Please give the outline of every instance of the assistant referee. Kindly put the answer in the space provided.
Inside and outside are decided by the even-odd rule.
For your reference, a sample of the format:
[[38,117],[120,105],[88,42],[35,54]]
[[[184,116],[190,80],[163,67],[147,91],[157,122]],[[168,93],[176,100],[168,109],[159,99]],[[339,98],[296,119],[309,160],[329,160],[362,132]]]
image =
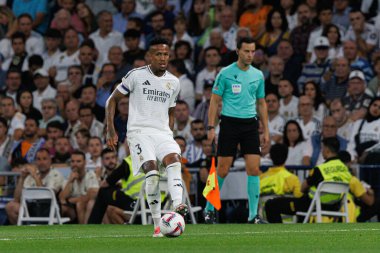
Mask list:
[[[210,104],[209,111],[208,140],[214,140],[218,105],[222,102],[222,108],[217,152],[218,158],[217,174],[220,189],[222,188],[225,177],[227,176],[237,151],[238,143],[245,160],[247,175],[247,187],[249,206],[249,213],[248,222],[257,224],[266,223],[258,216],[257,212],[260,193],[260,181],[259,177],[260,155],[260,142],[258,130],[259,124],[257,114],[258,113],[264,129],[263,145],[269,142],[269,137],[267,107],[265,100],[264,83],[264,77],[261,71],[251,66],[255,51],[255,44],[252,38],[241,38],[237,43],[237,49],[238,61],[222,69],[218,75],[214,84]],[[205,219],[206,223],[215,223],[214,207],[208,202],[205,209]]]

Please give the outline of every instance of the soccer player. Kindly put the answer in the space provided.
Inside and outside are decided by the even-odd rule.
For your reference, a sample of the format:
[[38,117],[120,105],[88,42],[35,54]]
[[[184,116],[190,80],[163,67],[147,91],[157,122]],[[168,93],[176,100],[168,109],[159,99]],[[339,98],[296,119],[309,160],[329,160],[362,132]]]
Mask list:
[[116,103],[124,96],[129,95],[129,116],[127,128],[127,140],[130,148],[132,160],[132,165],[135,176],[141,169],[145,174],[147,200],[151,211],[154,224],[155,227],[153,237],[162,237],[159,227],[159,223],[161,216],[161,197],[159,187],[159,173],[156,160],[159,160],[166,167],[168,178],[168,189],[176,212],[184,216],[188,212],[188,207],[182,203],[182,198],[183,188],[181,174],[181,152],[179,147],[173,137],[174,117],[174,112],[176,104],[176,100],[180,90],[179,80],[173,75],[166,70],[168,65],[170,49],[167,40],[160,38],[152,39],[147,53],[151,60],[151,64],[138,68],[132,70],[125,76],[107,101],[106,108],[107,132],[107,144],[111,149],[116,149],[118,137],[114,127],[114,118]]
[[[240,143],[241,152],[245,159],[247,175],[247,187],[249,207],[249,213],[248,222],[257,224],[266,223],[257,214],[260,191],[259,171],[260,161],[260,143],[258,130],[259,124],[257,114],[257,110],[264,129],[263,145],[269,142],[269,136],[267,106],[265,101],[264,82],[264,78],[261,71],[251,66],[255,51],[255,44],[252,38],[247,37],[239,40],[237,44],[237,49],[238,61],[222,69],[218,75],[214,84],[209,110],[208,140],[213,140],[215,137],[215,129],[218,105],[222,100],[223,104],[221,115],[220,129],[217,152],[218,159],[217,174],[219,187],[222,188],[224,180],[228,173],[236,153],[238,144]],[[214,207],[208,202],[205,209],[205,219],[206,223],[215,223]]]

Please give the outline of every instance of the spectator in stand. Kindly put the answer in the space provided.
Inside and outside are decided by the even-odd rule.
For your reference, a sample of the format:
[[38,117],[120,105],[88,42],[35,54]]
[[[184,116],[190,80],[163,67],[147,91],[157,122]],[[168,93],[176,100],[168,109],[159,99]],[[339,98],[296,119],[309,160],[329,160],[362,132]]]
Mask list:
[[350,140],[350,137],[352,133],[353,121],[349,120],[349,116],[344,106],[341,98],[335,98],[330,104],[330,111],[331,115],[336,121],[338,129],[337,134],[347,140]]
[[193,61],[191,44],[189,42],[185,41],[177,41],[174,45],[174,53],[175,59],[183,61],[185,65],[187,73],[192,77],[194,76],[194,65]]
[[202,0],[193,0],[189,15],[187,19],[188,23],[188,27],[189,35],[195,38],[199,38],[207,28],[209,21],[208,11],[208,7],[206,2]]
[[303,90],[306,82],[311,80],[315,82],[320,85],[322,77],[328,72],[331,62],[328,58],[329,40],[325,37],[319,37],[314,42],[314,51],[316,55],[316,60],[312,63],[307,64],[303,67],[301,75],[298,80],[297,84],[299,90]]
[[206,82],[204,85],[203,93],[203,97],[202,102],[197,105],[193,113],[192,114],[193,118],[202,120],[207,127],[208,123],[208,111],[209,109],[212,92],[212,90],[213,84],[211,83]]
[[378,43],[378,32],[374,26],[366,22],[364,14],[358,9],[352,9],[349,15],[351,24],[344,38],[345,41],[350,40],[354,41],[358,47],[358,51],[360,56],[367,58],[367,55],[371,53]]
[[322,128],[322,132],[317,134],[313,134],[307,142],[306,147],[303,153],[304,154],[303,163],[304,165],[313,167],[324,162],[324,158],[322,154],[323,152],[321,151],[323,139],[333,137],[338,139],[340,145],[339,151],[345,150],[347,149],[348,141],[342,137],[336,134],[338,129],[335,119],[331,116],[328,116],[323,119]]
[[121,0],[120,3],[119,12],[115,14],[113,14],[113,30],[117,31],[123,34],[126,31],[129,18],[133,17],[137,17],[142,18],[142,15],[141,15],[135,11],[136,7],[136,1],[134,0]]
[[[327,24],[322,33],[322,36],[328,38],[329,44],[329,51],[328,58],[332,60],[333,60],[338,57],[342,57],[343,55],[343,50],[341,38],[342,37],[340,28],[339,27],[333,24]],[[313,53],[311,57],[311,62],[315,60],[316,57],[314,53]]]
[[76,6],[76,11],[78,15],[84,26],[83,36],[88,37],[88,35],[92,33],[98,28],[97,25],[94,14],[93,13],[91,9],[87,4],[82,2],[78,2]]
[[68,78],[67,80],[69,83],[69,89],[70,93],[73,97],[78,98],[80,94],[81,88],[83,84],[84,74],[84,72],[80,65],[72,65],[68,67],[67,74]]
[[[10,166],[9,162],[11,157],[11,151],[14,144],[14,142],[10,135],[8,133],[8,126],[6,118],[0,117],[0,163],[2,167],[1,167],[0,171],[6,171],[11,169]],[[0,180],[1,182],[1,177]]]
[[191,132],[193,139],[187,146],[185,153],[183,154],[184,156],[188,161],[188,165],[191,166],[191,164],[198,162],[202,157],[203,153],[202,146],[202,140],[205,138],[206,134],[205,126],[203,121],[199,119],[196,119],[191,122]]
[[[51,169],[52,161],[48,150],[43,148],[36,151],[36,159],[35,164],[26,164],[22,166],[21,173],[19,180],[18,180],[14,195],[14,199],[8,203],[5,208],[10,224],[16,225],[19,213],[20,205],[21,194],[23,188],[32,187],[47,187],[53,190],[56,194],[63,189],[64,178],[60,172],[54,169]],[[50,208],[47,207],[50,206],[50,201],[49,203],[38,205],[37,206],[41,210],[37,210],[48,216]],[[28,203],[28,205],[36,205],[36,203]],[[36,214],[30,213],[31,217]]]
[[41,68],[34,72],[33,77],[34,83],[37,89],[37,90],[33,92],[33,106],[40,111],[42,110],[42,100],[49,98],[54,99],[56,96],[56,89],[52,88],[50,84],[49,83],[49,77],[48,73],[45,69]]
[[26,117],[22,113],[18,112],[14,101],[13,98],[9,97],[5,97],[1,98],[1,106],[2,116],[7,120],[9,128],[8,130],[8,134],[16,141],[20,140],[23,134],[23,133],[25,126],[25,121]]
[[28,163],[33,163],[35,160],[37,151],[44,145],[45,140],[38,137],[38,132],[39,128],[37,120],[31,118],[25,119],[25,128],[22,140],[18,144],[12,152],[12,164],[14,165]]
[[[163,28],[162,28],[159,34],[159,36],[167,40],[169,45],[169,47],[171,50],[174,46],[173,39],[174,41],[174,30],[170,27],[165,27]],[[171,53],[172,55],[172,52]]]
[[61,137],[57,138],[54,144],[55,154],[53,159],[53,163],[57,164],[61,164],[62,166],[66,166],[70,164],[71,153],[72,151],[72,147],[68,138],[63,136],[64,137]]
[[270,93],[274,93],[278,95],[278,86],[279,82],[283,79],[284,69],[284,62],[280,57],[274,55],[274,56],[270,57],[268,62],[269,74],[265,81],[265,92],[266,94]]
[[78,146],[78,150],[82,151],[83,153],[87,153],[88,151],[88,146],[89,140],[91,137],[91,135],[88,129],[82,128],[75,133],[75,138],[76,136]]
[[269,129],[270,139],[272,143],[282,143],[283,128],[285,124],[285,120],[279,113],[280,104],[279,103],[279,98],[277,94],[273,93],[267,93],[265,99],[267,104],[268,116],[268,125]]
[[103,135],[104,125],[96,119],[92,108],[90,106],[82,105],[79,111],[79,116],[81,123],[81,128],[83,128],[88,129],[91,134],[91,136],[95,136],[100,137]]
[[284,79],[279,81],[278,87],[278,91],[280,98],[281,96],[280,103],[279,113],[287,122],[287,120],[296,118],[298,115],[298,97],[294,96],[293,94],[293,90],[294,90],[293,86],[289,80]]
[[79,54],[78,58],[80,62],[80,67],[81,67],[84,74],[83,80],[82,84],[89,84],[93,85],[96,84],[98,76],[100,70],[96,65],[94,61],[95,56],[96,52],[95,45],[92,40],[88,39],[88,40],[83,41],[79,49]]
[[181,89],[179,95],[179,99],[183,100],[189,105],[189,109],[191,113],[194,109],[195,99],[194,85],[192,81],[187,77],[186,72],[186,68],[185,64],[182,60],[176,59],[170,61],[168,67],[168,71],[178,78],[180,83]]
[[302,69],[302,60],[303,56],[301,57],[294,54],[293,46],[289,40],[283,40],[279,42],[277,49],[277,55],[281,58],[283,59],[285,65],[283,73],[285,79],[289,80],[293,86],[293,90],[295,95],[299,94],[298,88],[296,84],[299,76],[301,75]]
[[288,23],[288,27],[289,31],[292,31],[297,25],[298,20],[297,19],[296,7],[297,7],[296,1],[292,0],[281,0],[280,3],[280,4],[282,8],[285,12],[286,18]]
[[291,45],[293,45],[295,55],[302,57],[304,61],[307,51],[307,47],[310,34],[316,27],[312,22],[312,18],[311,15],[312,15],[310,7],[305,3],[301,3],[298,7],[297,9],[298,21],[298,26],[294,28],[290,35],[290,39]]
[[195,94],[196,104],[198,101],[198,103],[202,100],[204,83],[208,82],[209,83],[213,83],[215,79],[217,72],[217,68],[221,61],[221,57],[218,48],[214,47],[209,47],[204,50],[204,58],[206,65],[197,75],[196,79]]
[[374,96],[380,96],[380,57],[376,57],[378,58],[375,58],[373,65],[374,66],[374,70],[376,74],[376,76],[372,79],[371,80],[368,85],[369,90],[371,91]]
[[348,84],[348,79],[350,71],[350,67],[349,62],[346,58],[342,57],[334,59],[331,66],[330,71],[332,75],[330,79],[326,81],[322,80],[321,86],[321,90],[325,97],[328,104],[332,100],[336,98],[341,98],[346,95]]
[[344,27],[345,31],[347,31],[349,27],[350,24],[349,15],[351,8],[349,5],[350,0],[334,0],[333,7],[333,15],[332,22],[333,24],[337,24],[343,27]]
[[14,68],[21,72],[23,71],[27,71],[28,67],[28,54],[26,51],[25,45],[26,39],[25,35],[21,32],[16,32],[12,35],[11,40],[11,46],[12,50],[14,53],[7,59],[2,63],[2,69],[6,70]]
[[2,40],[4,38],[9,38],[17,29],[17,19],[13,12],[10,8],[6,6],[2,6],[2,7],[0,10],[0,18],[2,21],[2,25],[0,28],[0,40]]
[[101,152],[103,148],[102,147],[103,145],[101,140],[100,137],[95,136],[91,136],[91,137],[89,140],[88,153],[86,153],[86,166],[93,169],[100,168],[101,166]]
[[45,46],[46,44],[46,49],[42,54],[43,60],[44,58],[44,63],[43,67],[44,69],[48,69],[53,66],[52,65],[54,61],[57,61],[57,56],[58,58],[61,52],[59,48],[60,45],[62,40],[62,34],[56,29],[48,29],[45,34],[44,36]]
[[288,120],[290,121],[287,121],[283,129],[283,142],[288,148],[288,155],[285,164],[288,165],[303,165],[303,153],[306,147],[306,144],[301,127],[300,126],[297,121],[293,120]]
[[79,224],[85,224],[92,210],[95,201],[99,186],[99,184],[95,174],[93,171],[86,171],[86,161],[84,153],[78,151],[74,151],[71,156],[71,173],[62,191],[59,196],[60,202],[62,206],[61,211],[63,216],[69,216],[73,220],[77,219]]
[[124,42],[125,46],[127,49],[123,54],[123,56],[124,62],[130,65],[133,65],[134,60],[138,58],[144,58],[146,51],[139,47],[140,42],[140,38],[141,34],[138,30],[134,29],[128,29],[124,34]]
[[14,2],[13,0],[12,10],[14,14],[18,17],[23,14],[27,14],[26,13],[30,15],[32,20],[33,20],[32,27],[32,28],[40,33],[44,33],[46,30],[48,23],[47,17],[48,11],[47,4],[47,0],[41,0],[43,1],[35,0],[25,2],[21,0],[15,0]]
[[[104,108],[106,104],[106,102],[108,98],[112,92],[116,83],[116,66],[110,63],[108,63],[103,65],[96,86],[97,91],[96,92],[96,102],[100,107]],[[104,118],[103,115],[105,114],[103,112],[101,116],[102,117],[101,122]]]
[[42,113],[42,118],[39,122],[40,131],[40,135],[44,136],[46,132],[46,128],[47,124],[53,121],[60,121],[58,122],[64,123],[64,119],[59,115],[58,114],[58,106],[56,100],[53,98],[45,98],[41,101]]
[[117,131],[120,143],[124,143],[126,138],[127,128],[128,119],[129,113],[129,97],[125,96],[119,100],[117,104],[117,109],[118,113],[114,120],[115,130]]
[[57,85],[57,92],[56,99],[58,106],[59,110],[59,114],[64,118],[66,118],[65,111],[65,107],[71,98],[70,89],[69,91],[70,83],[67,81],[62,81],[64,82],[59,82]]
[[194,119],[190,114],[189,106],[186,102],[182,100],[178,100],[176,103],[175,112],[175,119],[173,131],[173,135],[176,136],[180,136],[184,137],[187,143],[190,143],[192,140],[191,127],[191,123]]
[[70,28],[65,31],[63,38],[63,43],[66,49],[64,52],[60,53],[59,57],[54,61],[53,60],[52,66],[49,70],[49,76],[58,82],[67,79],[68,69],[71,65],[76,65],[80,64],[78,56],[79,56],[79,36],[77,31],[72,28]]
[[350,120],[355,121],[359,119],[363,119],[367,112],[372,96],[372,94],[366,94],[366,83],[364,75],[360,70],[355,70],[350,73],[349,78],[349,82],[347,95],[343,99],[343,103],[346,110],[350,112]]
[[[205,49],[210,47],[214,47],[218,49],[219,53],[222,58],[227,57],[230,51],[226,46],[223,39],[222,32],[216,28],[214,28],[210,31],[209,36],[209,43],[206,42],[203,46],[204,51]],[[203,54],[205,53],[202,51],[199,53],[198,60],[201,64],[202,62],[202,61],[204,58]]]
[[278,44],[284,39],[289,39],[289,32],[288,23],[285,14],[284,10],[280,9],[272,9],[268,14],[268,19],[267,17],[265,28],[266,26],[266,31],[260,39],[258,43],[263,46],[266,50],[268,56],[277,55],[277,50]]
[[270,11],[272,7],[267,5],[263,5],[263,0],[253,0],[249,2],[249,3],[246,7],[246,9],[242,15],[240,17],[239,22],[239,26],[244,27],[248,27],[251,31],[251,32],[253,39],[257,40],[261,38],[265,31],[265,25],[267,18],[268,14]]
[[309,96],[303,95],[301,97],[300,95],[298,107],[299,117],[295,119],[299,124],[301,128],[305,138],[305,140],[307,140],[314,134],[316,134],[320,132],[320,121],[316,118],[314,116],[314,105],[313,101]]
[[33,105],[33,93],[27,90],[24,90],[17,93],[17,103],[19,106],[19,111],[23,114],[28,118],[34,118],[38,120],[38,121],[42,119],[42,115],[40,111],[36,109]]
[[[51,29],[57,29],[63,36],[67,30],[72,27],[71,24],[71,17],[70,12],[65,9],[59,9],[54,15],[54,17],[50,26]],[[54,21],[54,26],[52,25],[53,23]]]
[[80,99],[81,105],[88,106],[91,108],[96,118],[99,122],[103,122],[104,120],[105,113],[104,108],[103,108],[99,105],[96,102],[96,90],[95,86],[91,85],[86,85],[82,87]]
[[194,42],[191,36],[188,34],[187,30],[186,17],[182,15],[180,15],[176,17],[174,21],[174,27],[175,33],[173,41],[173,45],[180,41],[185,41],[189,43],[192,50],[193,48],[194,50]]
[[54,157],[55,153],[55,149],[54,145],[57,139],[64,136],[64,126],[61,122],[57,121],[53,121],[49,123],[46,128],[46,140],[44,144],[44,148],[48,149],[51,156],[52,157]]
[[314,109],[314,116],[321,122],[323,118],[329,114],[328,109],[325,103],[325,100],[318,85],[315,82],[311,81],[307,81],[304,86],[303,94],[310,97],[313,101]]
[[98,15],[98,20],[97,18],[99,29],[88,36],[94,41],[94,42],[97,49],[99,53],[99,57],[98,61],[105,62],[108,60],[108,53],[109,49],[113,46],[122,46],[123,42],[123,37],[121,33],[113,29],[113,22],[112,13],[107,10],[102,10]]
[[[85,32],[85,28],[84,24],[81,19],[78,15],[76,11],[76,0],[65,0],[61,1],[58,1],[58,6],[65,10],[69,12],[70,16],[70,25],[79,33],[84,34]],[[55,28],[55,23],[53,19],[51,26],[53,28]]]
[[148,33],[146,33],[146,49],[149,49],[147,48],[149,45],[151,40],[155,37],[159,36],[159,35],[161,31],[165,26],[165,19],[164,14],[160,11],[156,11],[150,14],[150,19],[146,18],[146,20],[149,20],[151,25],[152,31],[151,31]]
[[125,75],[127,73],[132,69],[132,66],[127,64],[123,61],[123,52],[121,47],[119,46],[112,46],[109,50],[108,56],[109,62],[115,66],[116,73],[115,71],[115,79],[117,80],[121,80]]
[[76,131],[80,128],[81,123],[79,120],[79,108],[80,106],[78,101],[73,99],[68,102],[67,102],[65,110],[66,120],[68,125],[66,129],[65,136],[69,138],[70,140],[71,145],[75,148],[77,148],[78,147],[75,136]]
[[365,77],[365,80],[368,82],[372,79],[374,74],[373,73],[371,65],[366,59],[358,55],[358,48],[356,42],[348,40],[344,42],[343,47],[344,56],[349,62],[350,66],[352,70],[356,70],[354,69],[360,70],[364,73]]

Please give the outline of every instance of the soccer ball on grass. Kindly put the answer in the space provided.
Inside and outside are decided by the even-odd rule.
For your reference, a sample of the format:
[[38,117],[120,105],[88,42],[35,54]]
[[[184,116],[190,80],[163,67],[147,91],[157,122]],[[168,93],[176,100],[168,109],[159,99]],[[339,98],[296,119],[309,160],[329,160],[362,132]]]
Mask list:
[[168,237],[177,237],[181,235],[184,232],[185,228],[185,223],[183,217],[179,214],[175,212],[171,212],[162,216],[162,217],[159,224],[161,233],[165,236]]

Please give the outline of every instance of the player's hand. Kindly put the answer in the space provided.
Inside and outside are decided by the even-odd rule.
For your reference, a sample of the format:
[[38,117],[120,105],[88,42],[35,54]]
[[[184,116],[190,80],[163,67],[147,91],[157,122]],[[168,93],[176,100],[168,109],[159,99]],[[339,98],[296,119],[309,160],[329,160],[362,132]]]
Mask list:
[[265,132],[262,139],[263,144],[262,142],[262,147],[264,147],[270,144],[270,139],[269,132]]
[[208,142],[209,141],[211,142],[214,141],[215,137],[215,129],[211,129],[207,131]]
[[107,130],[106,137],[107,145],[110,149],[115,150],[117,149],[118,140],[118,136],[115,131],[113,127],[111,126],[112,127],[108,127]]

